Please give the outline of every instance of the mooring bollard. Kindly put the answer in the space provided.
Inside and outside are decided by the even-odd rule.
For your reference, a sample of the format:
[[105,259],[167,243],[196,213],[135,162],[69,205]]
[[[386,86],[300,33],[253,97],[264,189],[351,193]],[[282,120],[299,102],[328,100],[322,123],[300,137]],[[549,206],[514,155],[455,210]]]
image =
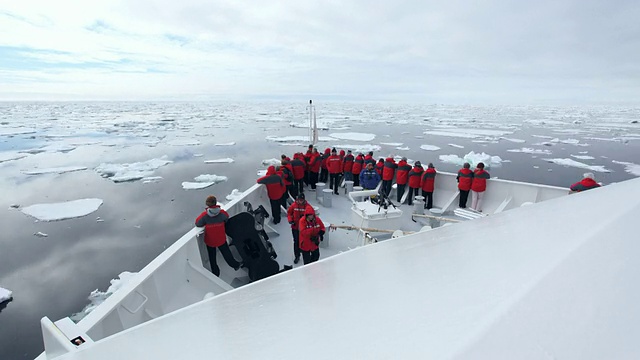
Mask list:
[[332,207],[332,200],[333,190],[331,189],[324,189],[322,190],[323,194],[322,203],[324,207],[328,208]]
[[345,193],[348,194],[354,190],[354,185],[353,187],[354,182],[350,180],[346,181],[345,182]]
[[322,193],[326,186],[326,183],[322,182],[318,182],[317,184],[316,182],[316,200],[319,201],[322,199]]
[[414,213],[417,214],[424,214],[424,199],[426,199],[422,196],[415,196],[414,201]]

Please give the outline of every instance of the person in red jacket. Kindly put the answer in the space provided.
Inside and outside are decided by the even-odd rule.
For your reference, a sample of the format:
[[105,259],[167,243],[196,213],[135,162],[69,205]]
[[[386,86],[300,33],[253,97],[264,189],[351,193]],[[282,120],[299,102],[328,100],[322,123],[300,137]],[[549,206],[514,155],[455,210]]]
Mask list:
[[304,184],[303,182],[305,173],[306,165],[304,161],[304,155],[301,153],[296,153],[291,163],[292,168],[294,177],[294,187],[296,190],[297,194],[303,193],[304,189]]
[[397,202],[400,203],[405,190],[406,185],[408,182],[408,175],[412,168],[407,162],[407,158],[403,157],[397,164],[396,176],[397,192]]
[[364,163],[364,155],[360,152],[356,157],[353,164],[351,173],[352,173],[354,184],[354,186],[360,186],[359,176],[360,174],[363,169]]
[[366,164],[368,163],[372,163],[374,166],[375,168],[376,163],[375,159],[373,157],[373,151],[369,151],[367,155],[364,158],[364,166],[366,169]]
[[594,174],[592,173],[585,173],[582,180],[581,181],[571,185],[570,189],[570,193],[579,192],[589,190],[595,188],[600,187],[600,183],[599,185],[594,179]]
[[293,238],[294,252],[294,264],[299,263],[301,251],[299,245],[299,224],[304,215],[310,208],[312,212],[313,210],[310,204],[306,202],[305,195],[303,194],[299,194],[296,200],[288,209],[287,214],[287,218],[291,228]]
[[318,260],[320,255],[318,244],[321,240],[322,242],[325,231],[325,227],[321,219],[315,216],[315,211],[311,208],[307,208],[305,215],[299,222],[299,229],[300,233],[299,236],[300,242],[299,246],[302,254],[304,264],[312,263]]
[[258,179],[256,183],[266,185],[267,191],[271,206],[273,221],[274,224],[278,224],[281,219],[281,213],[280,208],[281,204],[281,200],[286,190],[284,183],[281,177],[277,174],[274,166],[269,166],[266,175]]
[[459,202],[459,208],[466,208],[469,192],[470,191],[474,175],[473,171],[470,170],[470,163],[465,162],[462,169],[459,170],[456,178],[458,182],[458,188],[460,193]]
[[486,183],[490,176],[488,172],[484,170],[485,165],[481,162],[477,164],[472,183],[471,187],[472,193],[472,203],[471,208],[477,211],[481,211],[482,198],[486,189]]
[[383,161],[382,180],[382,186],[384,193],[388,196],[391,191],[392,183],[394,178],[397,165],[395,161],[392,157],[388,157]]
[[[348,150],[343,160],[342,170],[343,170],[344,177],[345,181],[353,181],[354,176],[353,175],[352,171],[355,158],[354,157],[351,150]],[[355,183],[354,181],[354,185],[355,187]]]
[[418,195],[421,187],[421,183],[422,175],[424,171],[423,167],[421,165],[420,161],[416,161],[413,168],[409,173],[409,182],[408,180],[409,188],[409,192],[407,200],[408,205],[413,205],[413,199],[414,195]]
[[314,148],[309,161],[309,171],[310,177],[309,182],[312,189],[315,190],[317,182],[318,182],[319,174],[321,167],[322,160],[321,155],[315,147]]
[[384,166],[384,159],[382,158],[380,158],[377,163],[376,163],[374,167],[376,171],[380,176],[382,179],[382,175]]
[[311,155],[313,152],[313,146],[311,143],[308,147],[308,149],[304,155],[304,161],[306,166],[305,168],[305,172],[304,183],[308,185],[310,184],[310,167],[309,167]]
[[422,194],[425,198],[425,202],[424,209],[431,209],[433,206],[433,194],[435,186],[435,178],[437,174],[436,170],[433,164],[429,163],[427,168],[424,172],[421,181]]
[[225,224],[229,218],[228,213],[217,205],[217,198],[211,194],[206,200],[207,208],[195,219],[195,226],[200,227],[204,227],[204,239],[207,249],[212,273],[219,277],[220,275],[220,269],[217,264],[216,255],[216,249],[219,249],[223,257],[229,266],[235,270],[238,270],[242,264],[235,259],[231,252],[226,240]]
[[297,196],[297,189],[294,185],[295,179],[294,181],[293,169],[291,165],[290,161],[288,157],[287,157],[283,159],[282,158],[281,163],[283,176],[283,180],[287,189],[287,192],[294,200]]
[[342,170],[342,162],[340,158],[337,154],[337,151],[334,147],[331,152],[331,156],[327,160],[327,165],[329,173],[330,181],[329,188],[334,189],[334,194],[339,195],[338,191],[340,180],[340,174]]
[[319,179],[319,181],[323,183],[327,183],[329,176],[327,165],[327,161],[328,159],[331,155],[331,150],[330,148],[326,148],[321,156],[321,169]]

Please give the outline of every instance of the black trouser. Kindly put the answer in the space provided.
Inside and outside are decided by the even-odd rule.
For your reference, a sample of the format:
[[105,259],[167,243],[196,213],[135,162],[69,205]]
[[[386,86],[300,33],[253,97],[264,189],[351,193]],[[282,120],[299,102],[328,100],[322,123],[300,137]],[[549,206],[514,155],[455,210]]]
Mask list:
[[296,188],[297,195],[298,194],[300,194],[304,192],[304,184],[303,179],[298,179],[300,180],[294,180],[294,188]]
[[359,174],[353,174],[353,176],[354,186],[358,186],[360,185]]
[[318,181],[318,175],[320,175],[316,172],[310,172],[310,184],[312,189],[314,190],[316,189],[316,185]]
[[328,169],[324,168],[321,168],[319,177],[319,181],[322,182],[326,183],[326,182],[328,179]]
[[335,194],[338,194],[338,190],[340,181],[340,174],[338,173],[334,173],[336,174],[330,174],[330,184],[329,188],[333,189]]
[[[235,270],[241,266],[236,259],[235,259],[230,250],[229,245],[225,242],[224,244],[218,247],[223,257],[228,265]],[[213,274],[219,277],[220,275],[220,270],[217,264],[216,255],[216,248],[207,245],[207,249],[211,267],[211,270]]]
[[388,196],[390,193],[392,185],[392,180],[383,180],[382,183],[382,188],[386,195]]
[[295,187],[292,183],[291,185],[287,185],[287,191],[295,201],[296,197],[297,199],[297,187]]
[[280,222],[281,218],[281,208],[280,210],[281,203],[281,199],[271,200],[270,198],[270,202],[273,220],[274,224],[278,224]]
[[418,195],[419,191],[419,189],[417,188],[409,187],[409,193],[407,199],[408,206],[413,204],[414,196],[414,195]]
[[397,184],[397,202],[400,203],[401,203],[402,196],[404,193],[405,188],[406,184]]
[[299,258],[301,253],[301,251],[299,245],[299,230],[297,229],[292,228],[293,242],[294,254],[295,258]]
[[422,193],[423,197],[425,197],[425,204],[424,208],[426,209],[430,209],[432,208],[433,196],[433,192],[428,192],[423,190]]
[[309,183],[309,176],[310,172],[307,170],[305,170],[304,181],[304,183],[308,185]]
[[288,193],[289,192],[285,192],[280,200],[281,205],[285,210],[288,209],[289,205],[288,200],[290,197]]
[[470,191],[468,190],[460,190],[459,207],[462,208],[466,208],[468,197]]
[[319,249],[317,249],[313,251],[301,251],[303,259],[303,261],[305,265],[319,260],[319,258],[320,254]]

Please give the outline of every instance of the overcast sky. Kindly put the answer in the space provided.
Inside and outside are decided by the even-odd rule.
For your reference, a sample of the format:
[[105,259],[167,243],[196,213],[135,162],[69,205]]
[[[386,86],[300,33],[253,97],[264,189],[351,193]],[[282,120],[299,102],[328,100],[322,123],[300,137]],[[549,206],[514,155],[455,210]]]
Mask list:
[[541,0],[533,1],[445,1],[439,0],[341,1],[90,0],[0,0],[0,100],[30,99],[47,100],[136,100],[281,99],[294,100],[310,98],[321,99],[415,101],[428,103],[517,104],[640,104],[640,1]]

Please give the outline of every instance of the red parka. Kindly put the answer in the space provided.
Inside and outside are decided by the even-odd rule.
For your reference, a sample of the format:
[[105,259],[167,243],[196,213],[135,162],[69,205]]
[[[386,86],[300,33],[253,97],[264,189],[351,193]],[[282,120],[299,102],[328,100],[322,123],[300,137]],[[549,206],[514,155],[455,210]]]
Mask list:
[[337,155],[331,155],[327,160],[327,167],[330,174],[336,174],[341,173],[342,169],[342,165],[341,167],[342,162],[339,156]]
[[382,180],[387,181],[393,180],[397,166],[397,165],[394,159],[390,157],[389,157],[384,160],[383,165]]
[[396,172],[396,181],[398,185],[406,185],[408,181],[408,175],[412,168],[411,167],[405,160],[400,160],[397,165],[398,166]]
[[204,227],[205,238],[204,239],[206,245],[212,247],[218,247],[226,243],[225,223],[229,219],[229,215],[225,210],[221,209],[219,205],[209,207],[196,218],[195,225],[198,227]]
[[384,161],[383,159],[379,159],[379,160],[375,165],[375,169],[382,178],[382,176],[384,165]]
[[288,222],[291,223],[292,229],[298,229],[300,221],[304,216],[305,212],[309,210],[314,211],[310,204],[305,201],[304,204],[300,204],[296,201],[288,208],[287,215]]
[[459,190],[468,191],[472,188],[471,187],[474,175],[472,170],[465,168],[463,168],[458,171],[457,179],[458,181],[458,188]]
[[416,189],[420,188],[421,186],[421,181],[424,170],[421,165],[417,165],[413,167],[413,168],[409,173],[409,187]]
[[482,192],[486,190],[486,180],[490,179],[490,176],[488,172],[483,169],[477,169],[474,171],[474,175],[472,183],[471,190],[475,192]]
[[343,162],[343,172],[348,173],[346,172],[351,172],[353,167],[354,161],[354,156],[351,154],[349,153],[344,157]]
[[318,249],[318,245],[314,243],[311,239],[313,237],[320,237],[320,231],[325,231],[325,227],[323,223],[319,217],[315,216],[313,221],[307,223],[306,216],[308,214],[316,214],[312,208],[308,208],[305,213],[305,216],[300,219],[299,226],[299,246],[301,251],[314,251]]
[[352,168],[352,174],[359,176],[359,175],[363,168],[364,164],[364,156],[362,155],[358,155],[355,159]]
[[282,179],[276,172],[274,166],[269,166],[266,175],[258,179],[257,183],[261,184],[265,184],[267,189],[269,199],[273,200],[277,200],[281,199],[286,190],[286,188]]
[[296,153],[295,155],[294,153],[294,158],[290,163],[292,167],[294,178],[296,180],[302,180],[304,177],[305,173],[306,165],[304,161],[304,156],[300,153]]
[[322,162],[321,154],[316,151],[312,153],[310,158],[309,169],[311,172],[318,173],[320,172],[320,170]]
[[423,191],[428,192],[432,192],[434,191],[435,183],[435,178],[437,174],[436,169],[434,168],[427,168],[424,172],[422,176],[421,183],[421,187]]
[[570,190],[574,191],[579,192],[599,187],[601,186],[594,180],[590,178],[585,178],[580,181],[572,185],[571,184]]

